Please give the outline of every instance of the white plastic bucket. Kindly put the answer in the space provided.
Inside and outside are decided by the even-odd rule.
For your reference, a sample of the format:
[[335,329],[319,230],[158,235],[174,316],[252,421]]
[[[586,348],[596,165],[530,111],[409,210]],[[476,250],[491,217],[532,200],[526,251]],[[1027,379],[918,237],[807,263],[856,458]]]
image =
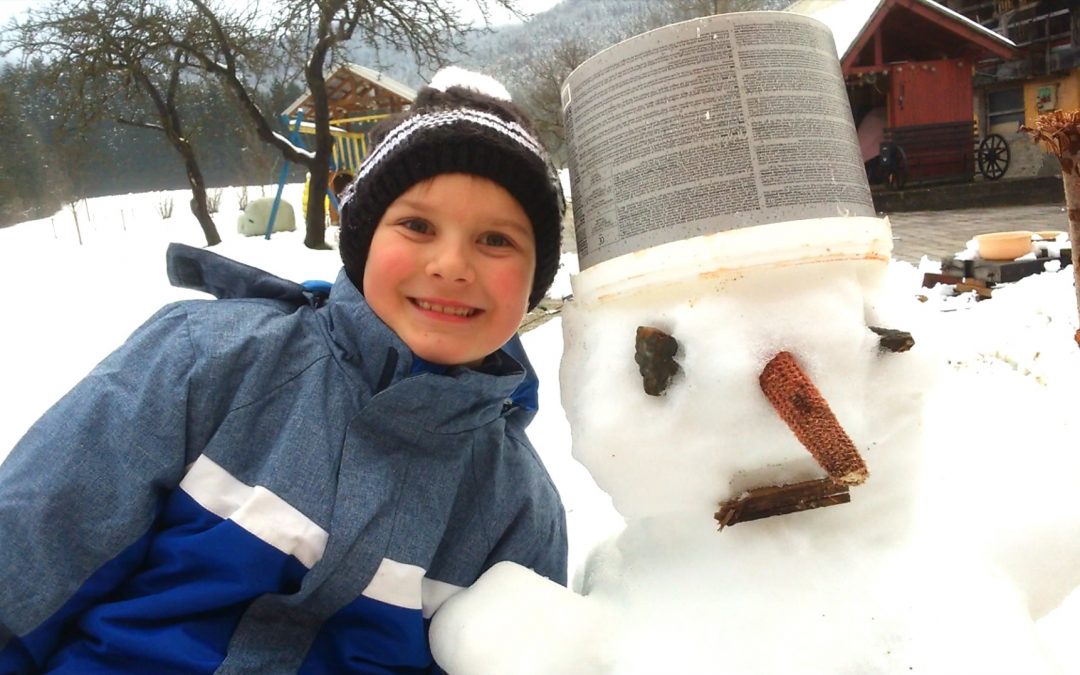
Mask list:
[[578,301],[625,296],[652,287],[735,278],[747,269],[833,260],[888,261],[892,249],[888,222],[875,215],[838,58],[830,30],[816,19],[785,12],[748,12],[714,16],[670,25],[624,41],[593,56],[572,73],[563,86],[563,106],[569,144],[569,162],[580,272],[573,282]]

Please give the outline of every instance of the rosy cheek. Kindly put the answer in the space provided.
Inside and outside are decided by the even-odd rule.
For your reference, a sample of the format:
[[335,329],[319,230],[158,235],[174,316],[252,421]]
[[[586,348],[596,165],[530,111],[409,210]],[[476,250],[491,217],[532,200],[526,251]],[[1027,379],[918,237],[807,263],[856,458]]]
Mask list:
[[383,272],[388,274],[395,275],[406,273],[413,267],[414,263],[413,259],[402,251],[395,250],[383,256],[380,267]]
[[522,270],[519,264],[502,266],[493,272],[491,279],[494,287],[501,290],[508,299],[522,297],[526,299],[531,288],[532,275],[526,275]]
[[377,247],[373,244],[373,248],[368,261],[368,270],[377,271],[379,276],[384,279],[397,277],[407,273],[411,270],[415,263],[414,259],[404,247],[383,244]]

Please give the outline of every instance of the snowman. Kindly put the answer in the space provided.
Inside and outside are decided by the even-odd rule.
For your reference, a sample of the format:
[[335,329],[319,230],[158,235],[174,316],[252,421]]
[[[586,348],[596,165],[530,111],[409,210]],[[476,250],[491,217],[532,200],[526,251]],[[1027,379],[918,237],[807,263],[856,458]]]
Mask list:
[[[942,501],[926,494],[922,457],[922,394],[935,374],[921,343],[902,353],[874,328],[908,325],[915,300],[891,288],[885,261],[827,261],[751,271],[674,295],[644,293],[591,306],[579,300],[564,311],[563,399],[573,434],[573,451],[626,519],[624,531],[592,552],[576,594],[511,563],[499,564],[440,610],[432,626],[432,648],[439,663],[451,673],[1055,673],[1035,632],[1035,621],[1074,588],[1080,561],[1074,530],[1052,533],[1038,529],[1039,508],[1016,495],[997,510],[1012,512],[1012,527],[980,542],[946,514],[922,507]],[[674,374],[660,396],[649,394],[640,368],[643,325],[677,340]],[[983,498],[982,487],[960,484],[969,501]],[[706,246],[708,236],[686,246]]]
[[[1057,605],[1080,581],[1080,535],[1075,525],[1053,532],[1038,529],[1038,501],[1005,494],[1008,487],[966,483],[963,475],[925,479],[924,394],[936,377],[933,348],[918,339],[919,303],[890,270],[890,225],[873,212],[858,155],[851,118],[806,112],[844,88],[828,31],[811,19],[776,13],[744,13],[678,24],[633,39],[593,58],[572,75],[563,94],[574,139],[571,170],[581,272],[573,279],[574,299],[563,311],[564,355],[559,379],[576,457],[626,520],[625,530],[593,551],[573,592],[512,563],[499,563],[441,608],[431,624],[431,646],[437,662],[450,673],[742,673],[1055,673],[1035,630],[1035,620]],[[744,150],[753,158],[746,173],[759,198],[751,207],[695,198],[712,215],[659,231],[632,223],[636,213],[666,199],[664,212],[693,210],[670,200],[681,179],[642,167],[657,156],[611,158],[612,134],[633,132],[633,124],[608,124],[601,110],[617,97],[621,79],[654,71],[679,82],[680,68],[697,68],[695,49],[705,49],[727,91],[721,97],[696,87],[700,74],[683,79],[693,93],[663,123],[688,136],[714,137],[717,117],[730,126],[830,129],[830,135],[801,142],[834,147],[821,166],[788,168],[784,184],[772,182],[783,142],[763,133],[724,136],[719,151],[733,156]],[[964,503],[987,503],[989,515],[1009,514],[1009,532],[980,525],[966,531],[940,495],[927,495],[947,483]],[[770,105],[771,93],[754,82],[800,81],[812,91],[784,90],[786,99],[805,97],[805,106]],[[700,176],[682,155],[668,164],[690,184]],[[623,180],[643,203],[626,204]],[[682,128],[693,117],[706,127],[694,133]],[[725,176],[728,192],[746,175]],[[793,126],[783,121],[796,114],[812,115]],[[734,98],[745,118],[730,118]],[[803,69],[833,78],[812,80]],[[598,80],[606,86],[589,98]]]

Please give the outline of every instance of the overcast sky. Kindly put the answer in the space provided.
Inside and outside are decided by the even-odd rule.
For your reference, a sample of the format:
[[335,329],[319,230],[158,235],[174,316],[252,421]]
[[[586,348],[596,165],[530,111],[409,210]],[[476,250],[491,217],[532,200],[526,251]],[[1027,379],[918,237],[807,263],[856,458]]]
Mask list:
[[32,0],[0,0],[0,24],[5,24],[9,18],[23,12],[34,4]]

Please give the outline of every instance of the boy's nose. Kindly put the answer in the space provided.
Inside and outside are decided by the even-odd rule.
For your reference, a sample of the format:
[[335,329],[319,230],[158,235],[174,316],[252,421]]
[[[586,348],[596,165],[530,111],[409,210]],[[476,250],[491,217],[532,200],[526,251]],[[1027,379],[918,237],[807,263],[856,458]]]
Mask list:
[[427,266],[428,274],[453,282],[472,282],[475,278],[475,271],[465,244],[456,242],[446,242],[445,244],[437,247]]

